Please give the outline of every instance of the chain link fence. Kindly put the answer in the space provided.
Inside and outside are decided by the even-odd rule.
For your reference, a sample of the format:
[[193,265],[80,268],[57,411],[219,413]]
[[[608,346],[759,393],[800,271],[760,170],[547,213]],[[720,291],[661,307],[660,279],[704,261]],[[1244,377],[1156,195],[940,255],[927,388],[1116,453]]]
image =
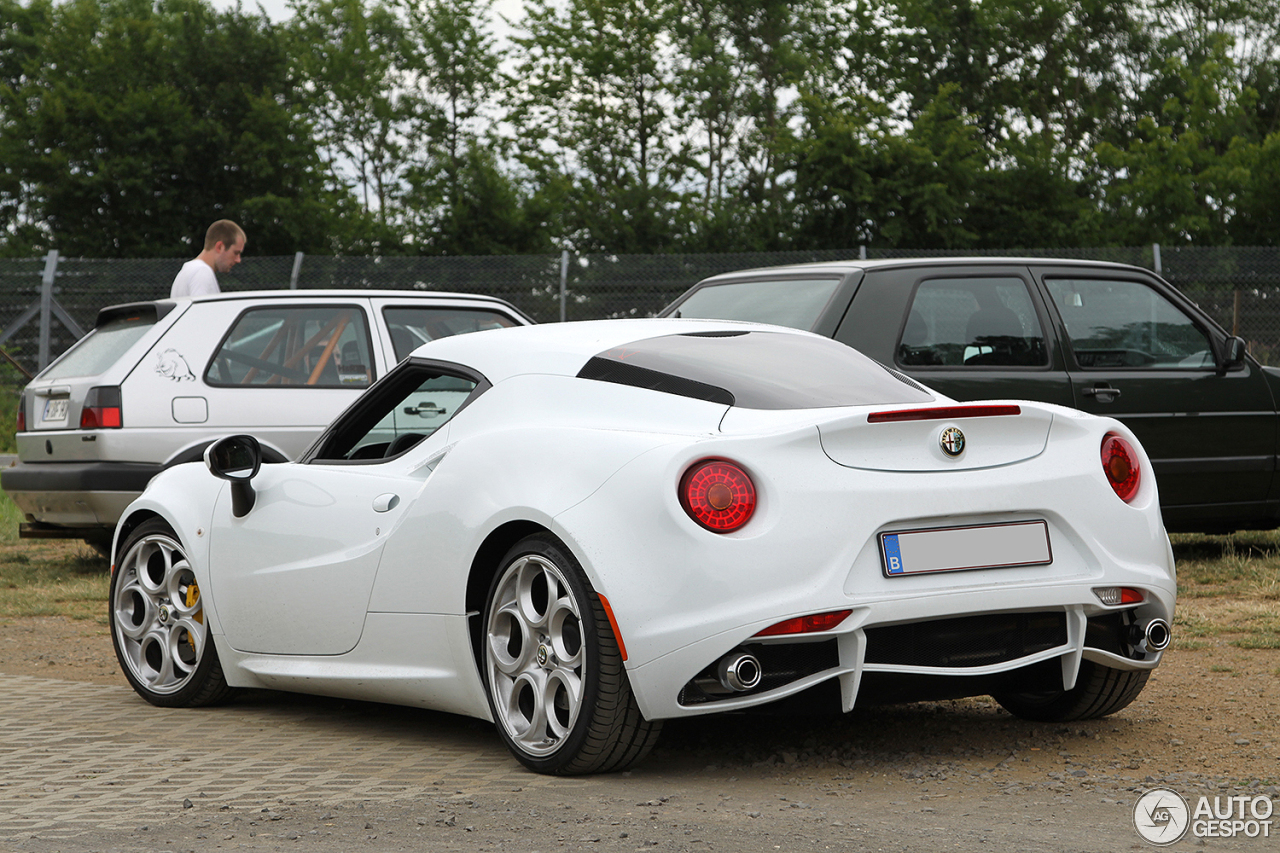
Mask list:
[[[957,252],[876,251],[857,249],[799,252],[645,255],[582,254],[461,257],[369,257],[297,256],[250,257],[219,279],[223,291],[338,288],[443,291],[482,293],[506,299],[539,322],[651,316],[700,279],[722,272],[783,264],[858,258],[949,256]],[[19,388],[46,358],[56,357],[91,327],[100,308],[109,305],[167,297],[172,279],[186,259],[80,259],[51,257],[28,259],[0,259],[0,351],[0,385]],[[969,255],[1073,258],[1118,261],[1155,270],[1198,303],[1225,328],[1249,340],[1252,353],[1264,363],[1280,364],[1280,248],[1147,248],[1016,250],[963,253]],[[41,325],[48,327],[42,352]]]

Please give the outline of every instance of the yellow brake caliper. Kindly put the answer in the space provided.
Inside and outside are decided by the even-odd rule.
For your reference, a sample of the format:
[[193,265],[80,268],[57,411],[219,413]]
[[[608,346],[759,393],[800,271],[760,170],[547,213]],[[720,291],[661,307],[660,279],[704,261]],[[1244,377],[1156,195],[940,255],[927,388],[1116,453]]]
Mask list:
[[[197,584],[194,580],[187,586],[185,604],[189,608],[194,606],[199,599],[199,589]],[[198,623],[203,624],[203,615],[202,610],[194,614],[193,618]],[[188,642],[195,649],[195,639],[189,635]]]

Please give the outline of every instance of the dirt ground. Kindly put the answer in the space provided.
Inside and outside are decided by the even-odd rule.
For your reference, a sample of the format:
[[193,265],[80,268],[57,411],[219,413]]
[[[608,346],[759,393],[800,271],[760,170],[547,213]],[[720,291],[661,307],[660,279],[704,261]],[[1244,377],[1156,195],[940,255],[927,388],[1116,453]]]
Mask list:
[[[987,698],[861,710],[840,718],[710,717],[668,723],[657,750],[632,773],[586,780],[569,796],[518,789],[503,798],[448,791],[430,802],[370,802],[336,807],[313,803],[269,803],[243,814],[179,811],[162,827],[143,827],[126,837],[85,839],[86,846],[32,839],[17,850],[313,849],[430,850],[814,850],[1148,850],[1131,825],[1134,801],[1149,788],[1168,787],[1189,798],[1203,794],[1280,797],[1280,651],[1239,649],[1222,639],[1198,640],[1192,650],[1171,650],[1136,703],[1108,719],[1068,724],[1033,724],[1013,718]],[[124,686],[106,628],[90,621],[0,618],[0,672]],[[1277,850],[1275,838],[1188,839],[1176,846],[1249,851]],[[371,705],[374,716],[397,711]],[[253,701],[286,701],[268,694]]]

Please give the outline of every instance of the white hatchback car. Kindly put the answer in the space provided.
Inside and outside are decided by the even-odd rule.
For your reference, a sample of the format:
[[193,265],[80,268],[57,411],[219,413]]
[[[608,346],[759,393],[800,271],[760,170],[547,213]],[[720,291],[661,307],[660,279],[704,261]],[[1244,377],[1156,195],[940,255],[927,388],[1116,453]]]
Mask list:
[[[200,458],[214,437],[250,431],[262,441],[264,460],[279,462],[297,457],[333,418],[388,369],[426,341],[459,333],[528,324],[532,321],[507,302],[486,296],[434,292],[310,290],[226,293],[213,296],[127,304],[102,309],[92,331],[39,374],[22,392],[17,419],[18,464],[0,472],[0,484],[26,516],[19,535],[40,538],[82,538],[105,551],[120,513],[160,470]],[[418,413],[427,422],[450,414],[442,409]]]

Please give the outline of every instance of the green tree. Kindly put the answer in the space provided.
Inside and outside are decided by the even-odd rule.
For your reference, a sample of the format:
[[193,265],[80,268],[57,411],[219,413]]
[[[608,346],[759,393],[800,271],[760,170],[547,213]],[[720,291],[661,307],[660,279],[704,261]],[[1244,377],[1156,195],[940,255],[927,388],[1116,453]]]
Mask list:
[[405,31],[393,8],[377,0],[321,0],[314,2],[295,0],[289,5],[294,14],[288,25],[290,58],[304,90],[306,114],[317,136],[334,182],[355,187],[366,215],[376,222],[374,243],[384,249],[394,248],[400,241],[397,226],[398,207],[406,167],[405,142],[418,108],[415,98],[410,94]]
[[503,165],[507,148],[495,132],[490,114],[499,84],[499,67],[502,57],[488,22],[492,14],[492,0],[403,0],[407,37],[407,63],[419,107],[410,132],[411,143],[407,148],[406,190],[404,208],[407,235],[414,250],[434,254],[468,255],[542,252],[550,249],[550,238],[528,214],[529,195]]
[[582,249],[631,253],[662,251],[672,246],[684,174],[674,134],[667,31],[673,0],[635,0],[623,4],[604,0],[528,0],[524,22],[525,34],[516,38],[516,70],[508,85],[513,105],[506,117],[516,132],[519,158],[535,186],[567,186],[561,209],[548,209],[554,218],[548,224],[553,237]]
[[17,75],[8,72],[0,93],[3,110],[0,143],[7,180],[21,189],[21,207],[39,235],[22,249],[57,248],[65,254],[93,256],[178,256],[195,250],[210,220],[230,216],[245,225],[253,252],[265,254],[327,249],[334,238],[334,213],[342,200],[329,192],[308,130],[288,109],[293,94],[281,41],[267,19],[239,12],[216,13],[199,0],[72,0],[59,5],[33,5],[30,11],[47,16],[47,25],[33,29]]

